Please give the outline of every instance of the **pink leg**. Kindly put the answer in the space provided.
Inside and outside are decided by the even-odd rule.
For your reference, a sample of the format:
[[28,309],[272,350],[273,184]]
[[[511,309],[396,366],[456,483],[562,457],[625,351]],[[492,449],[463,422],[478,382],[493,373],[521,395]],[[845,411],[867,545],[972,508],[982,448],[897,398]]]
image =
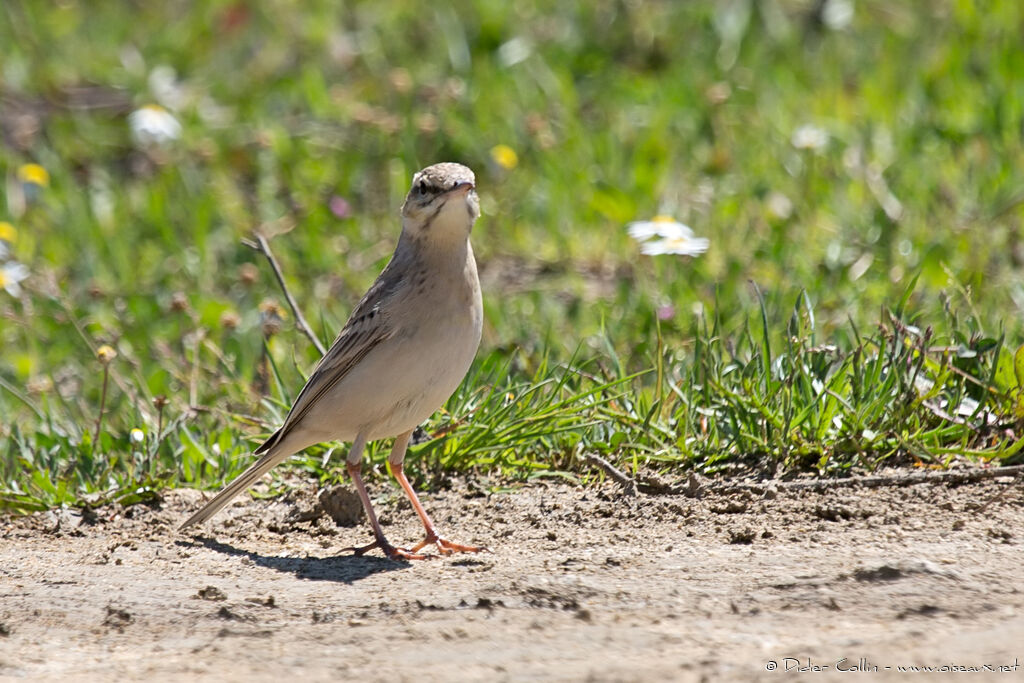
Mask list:
[[426,538],[410,550],[411,553],[416,553],[428,544],[435,544],[442,555],[447,555],[457,552],[479,552],[487,548],[459,544],[443,539],[437,533],[433,523],[423,507],[405,475],[402,461],[397,463],[391,462],[392,473],[405,492],[422,522],[426,532]]
[[374,510],[361,476],[361,463],[347,463],[347,469],[352,479],[371,525],[376,540],[367,546],[349,548],[355,555],[360,556],[374,548],[380,548],[389,560],[418,560],[427,559],[431,556],[416,553],[423,544],[410,551],[405,549],[392,546],[385,537]]

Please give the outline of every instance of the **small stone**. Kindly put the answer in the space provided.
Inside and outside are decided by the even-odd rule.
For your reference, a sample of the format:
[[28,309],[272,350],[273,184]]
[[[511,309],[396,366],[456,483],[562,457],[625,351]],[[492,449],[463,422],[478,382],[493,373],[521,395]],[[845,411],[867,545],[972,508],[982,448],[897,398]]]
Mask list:
[[747,528],[737,530],[730,531],[729,540],[729,544],[738,544],[749,545],[753,543],[756,533],[753,529]]
[[321,507],[334,521],[338,526],[351,527],[359,525],[365,516],[365,512],[358,494],[353,488],[342,484],[322,490],[317,497]]
[[227,597],[225,593],[215,586],[210,585],[198,591],[196,597],[204,600],[215,601],[221,601],[226,600]]

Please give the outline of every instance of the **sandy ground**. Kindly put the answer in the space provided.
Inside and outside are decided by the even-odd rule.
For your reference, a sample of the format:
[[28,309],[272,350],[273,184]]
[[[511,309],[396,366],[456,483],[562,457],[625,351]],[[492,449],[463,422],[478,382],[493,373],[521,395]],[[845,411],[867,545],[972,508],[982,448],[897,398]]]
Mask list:
[[[221,680],[225,681],[360,680],[770,681],[801,676],[815,680],[847,680],[853,672],[884,680],[909,679],[900,666],[976,667],[981,673],[931,673],[923,680],[1024,680],[1024,485],[1010,478],[954,487],[936,485],[807,493],[706,495],[700,498],[648,496],[627,500],[611,484],[595,490],[543,483],[488,496],[464,483],[423,498],[442,530],[456,541],[487,544],[493,552],[402,564],[376,556],[352,557],[340,549],[368,540],[365,525],[346,528],[316,514],[314,490],[301,486],[283,499],[240,501],[193,534],[174,530],[204,496],[196,491],[173,491],[158,504],[102,508],[84,516],[68,510],[0,521],[0,680]],[[396,489],[381,483],[375,490],[387,533],[398,544],[418,540],[422,531]]]

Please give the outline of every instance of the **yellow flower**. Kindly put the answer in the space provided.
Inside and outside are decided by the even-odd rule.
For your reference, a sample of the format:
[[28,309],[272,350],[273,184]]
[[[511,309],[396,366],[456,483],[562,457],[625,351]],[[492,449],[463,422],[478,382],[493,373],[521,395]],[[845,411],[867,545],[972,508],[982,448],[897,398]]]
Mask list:
[[31,163],[22,165],[18,170],[18,177],[22,182],[43,187],[48,187],[51,178],[45,168],[37,164]]
[[492,160],[497,164],[507,170],[513,170],[518,164],[518,154],[509,146],[504,144],[500,144],[493,147],[490,151]]
[[11,243],[15,242],[17,237],[17,230],[11,223],[0,221],[0,241]]
[[97,351],[97,357],[101,364],[106,365],[116,358],[117,354],[116,350],[108,345],[102,345]]

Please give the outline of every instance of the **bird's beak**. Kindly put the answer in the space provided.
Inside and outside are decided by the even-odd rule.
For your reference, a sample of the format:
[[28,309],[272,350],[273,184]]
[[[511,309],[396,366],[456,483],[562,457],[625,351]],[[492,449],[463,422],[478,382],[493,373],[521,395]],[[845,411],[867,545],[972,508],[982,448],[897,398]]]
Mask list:
[[461,182],[454,186],[449,192],[454,194],[455,193],[460,193],[465,194],[474,189],[475,189],[475,185],[470,182]]

